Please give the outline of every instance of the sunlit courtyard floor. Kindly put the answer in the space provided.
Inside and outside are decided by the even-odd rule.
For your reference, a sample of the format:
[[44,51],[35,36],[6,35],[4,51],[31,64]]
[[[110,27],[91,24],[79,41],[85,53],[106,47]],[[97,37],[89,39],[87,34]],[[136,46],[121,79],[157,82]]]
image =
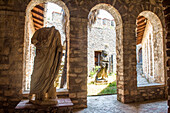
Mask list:
[[168,108],[167,103],[167,101],[163,100],[152,101],[148,101],[137,103],[128,104],[124,104],[118,101],[117,100],[117,95],[109,95],[105,96],[93,96],[87,97],[87,105],[88,107],[84,109],[75,109],[74,108],[73,113],[167,113]]
[[103,84],[102,83],[96,84],[97,83],[92,83],[96,80],[94,78],[90,78],[89,76],[88,81],[88,95],[97,95],[112,94],[116,94],[116,89],[117,91],[116,86],[116,75],[111,75],[113,76],[108,76],[107,81],[108,79],[108,82]]

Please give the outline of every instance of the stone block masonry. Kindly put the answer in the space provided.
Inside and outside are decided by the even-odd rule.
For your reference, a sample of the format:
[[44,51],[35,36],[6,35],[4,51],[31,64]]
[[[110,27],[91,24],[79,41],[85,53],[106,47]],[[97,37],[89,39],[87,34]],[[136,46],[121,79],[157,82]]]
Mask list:
[[24,31],[25,17],[24,19],[25,14],[24,12],[6,11],[2,11],[1,9],[0,14],[0,34],[2,33],[2,35],[0,35],[0,42],[1,42],[0,49],[0,74],[0,90],[1,88],[0,95],[0,109],[4,108],[4,112],[12,112],[13,108],[12,106],[15,106],[22,98],[22,83],[23,71],[22,73],[23,67],[23,56],[24,50],[23,52],[24,40]]
[[[161,21],[163,26],[163,30],[165,30],[165,26],[163,10],[162,3],[157,0],[142,1],[114,0],[65,0],[61,2],[63,2],[69,10],[70,18],[70,35],[66,34],[68,39],[68,46],[69,50],[68,59],[68,88],[70,95],[69,95],[72,101],[77,108],[87,107],[87,45],[87,29],[88,15],[91,9],[95,7],[95,9],[103,9],[108,11],[114,17],[116,24],[116,33],[117,73],[117,86],[118,90],[117,99],[124,103],[133,102],[137,101],[138,94],[145,96],[150,94],[146,89],[146,94],[141,92],[141,89],[138,93],[137,85],[136,62],[136,36],[135,38],[136,20],[137,16],[143,11],[150,11],[156,14]],[[0,112],[12,112],[13,109],[17,102],[19,102],[22,97],[22,84],[24,69],[24,60],[23,54],[25,54],[23,50],[24,46],[24,36],[26,8],[31,0],[9,0],[4,1],[0,0],[0,6],[0,59],[2,59],[0,63],[0,81],[3,81],[0,84]],[[160,92],[164,89],[162,88],[158,91],[152,88],[155,93],[164,94],[166,95],[166,91]],[[169,43],[169,34],[165,35],[165,31],[163,31],[163,37],[167,36],[166,38]],[[43,2],[43,0],[36,0],[36,3]],[[169,47],[167,50],[168,57],[169,59]],[[169,66],[164,67],[169,70]],[[164,46],[165,45],[166,41],[163,41]],[[51,2],[55,2],[55,0],[51,0]],[[165,23],[168,23],[168,18]],[[107,3],[104,6],[103,3]]]
[[166,44],[166,53],[165,53],[167,57],[167,60],[164,62],[166,62],[167,70],[167,79],[166,77],[168,87],[166,91],[168,92],[168,104],[169,108],[168,109],[168,113],[170,113],[170,68],[169,64],[170,58],[170,53],[169,55],[170,51],[169,53],[170,49],[170,22],[169,24],[170,20],[168,15],[170,15],[170,2],[167,0],[163,0],[164,12],[165,17],[166,29],[166,37],[165,38],[167,39]]
[[138,91],[137,89],[138,95],[136,99],[137,102],[149,100],[158,99],[165,99],[165,86],[161,85],[155,85],[157,86],[152,86],[138,87]]

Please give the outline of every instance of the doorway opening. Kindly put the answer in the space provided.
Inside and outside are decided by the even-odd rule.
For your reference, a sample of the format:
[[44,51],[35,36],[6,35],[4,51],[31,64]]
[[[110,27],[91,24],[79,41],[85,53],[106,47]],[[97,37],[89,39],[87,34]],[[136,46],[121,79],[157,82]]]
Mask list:
[[136,39],[137,46],[136,44],[137,71],[137,85],[138,87],[142,86],[159,85],[164,85],[165,83],[165,78],[164,57],[163,38],[163,30],[162,25],[158,17],[153,13],[149,11],[142,11],[137,18],[136,25],[137,23],[136,33],[137,41]]
[[[87,47],[88,53],[88,84],[88,95],[97,95],[112,94],[116,94],[118,89],[117,88],[117,76],[118,78],[117,69],[117,65],[123,65],[121,61],[116,62],[118,61],[116,60],[119,56],[120,59],[123,58],[121,53],[115,50],[120,50],[122,46],[117,45],[121,44],[122,38],[122,27],[120,14],[118,13],[116,9],[109,5],[105,4],[99,4],[92,8],[92,9],[88,17],[89,21],[88,26],[88,49]],[[119,98],[119,93],[118,96]]]
[[29,94],[31,77],[33,70],[34,62],[34,58],[36,55],[36,49],[34,45],[32,44],[31,43],[31,39],[33,35],[35,32],[36,31],[44,27],[50,27],[54,26],[59,32],[61,36],[61,43],[63,47],[63,55],[59,73],[58,77],[59,76],[55,81],[54,85],[57,89],[61,89],[67,90],[68,84],[67,80],[68,82],[67,76],[68,78],[68,72],[67,68],[68,64],[68,58],[67,54],[68,50],[68,44],[69,38],[68,40],[69,32],[69,15],[67,7],[65,6],[63,2],[59,1],[52,3],[50,0],[45,2],[44,2],[40,0],[35,2],[33,1],[31,1],[28,6],[26,12],[25,32],[25,40],[24,47],[25,51],[24,58],[25,58],[24,67],[23,86],[23,92],[28,92]]

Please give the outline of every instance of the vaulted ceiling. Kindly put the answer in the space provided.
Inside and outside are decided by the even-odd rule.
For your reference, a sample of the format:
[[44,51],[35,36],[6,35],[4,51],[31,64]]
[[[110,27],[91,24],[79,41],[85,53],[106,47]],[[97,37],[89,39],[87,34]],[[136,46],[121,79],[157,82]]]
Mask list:
[[32,16],[33,21],[35,30],[37,30],[43,27],[44,23],[44,9],[45,5],[43,3],[38,5],[37,5],[31,10]]
[[136,43],[139,44],[142,42],[143,37],[146,25],[147,21],[147,19],[143,16],[138,16],[137,21],[137,29],[136,33],[137,31],[137,36]]

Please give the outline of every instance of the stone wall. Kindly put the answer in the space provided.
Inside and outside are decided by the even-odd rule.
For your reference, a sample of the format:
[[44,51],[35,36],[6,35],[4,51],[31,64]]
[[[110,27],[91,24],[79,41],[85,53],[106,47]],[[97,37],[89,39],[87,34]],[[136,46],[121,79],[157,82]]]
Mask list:
[[88,28],[88,75],[95,67],[95,60],[94,55],[95,57],[95,51],[99,51],[106,50],[108,53],[108,59],[112,57],[110,56],[113,55],[113,72],[116,73],[116,35],[115,26],[111,26],[111,21],[106,21],[106,25],[103,25],[102,21],[104,20],[102,19],[97,19],[95,24],[92,25],[91,28]]
[[[161,40],[158,42],[156,41],[155,43],[156,38],[155,40],[156,37],[153,37],[153,27],[148,19],[144,34],[142,42],[143,56],[142,54],[143,62],[143,73],[150,83],[156,82],[161,83],[165,82],[164,81],[164,77],[163,75],[165,74],[162,74],[164,70],[163,66],[161,66],[163,64],[163,60],[159,61],[161,60],[158,61],[158,59],[163,59],[163,54],[158,56],[159,55],[154,53],[160,53],[160,50],[162,53],[163,47],[161,51],[161,49],[157,49],[156,45],[162,46],[161,43],[162,45],[162,40]],[[159,66],[159,67],[157,66],[158,64]],[[160,43],[158,44],[156,43]],[[160,64],[161,62],[161,65]]]
[[[162,26],[160,22],[159,19],[156,19],[156,15],[153,14],[148,12],[148,14],[146,14],[151,16],[151,18],[148,18],[145,30],[142,41],[142,50],[143,68],[143,73],[150,83],[156,82],[157,83],[163,83],[163,85],[165,80],[164,69],[164,58],[163,53],[164,55],[163,48],[163,39]],[[160,23],[156,26],[152,25],[155,23]]]
[[166,47],[166,51],[165,56],[166,54],[167,58],[165,61],[167,68],[167,72],[166,73],[167,77],[166,81],[167,79],[168,89],[168,104],[169,108],[168,109],[168,113],[170,113],[170,2],[167,0],[163,0],[164,12],[165,16],[166,30],[166,37],[165,35],[166,41],[166,45],[165,43]]
[[137,102],[149,100],[158,99],[165,99],[165,86],[161,85],[160,86],[156,85],[158,86],[150,86],[142,87],[138,87],[138,94],[136,100]]
[[[59,4],[63,6],[68,18],[68,23],[70,23],[70,28],[67,23],[67,29],[66,35],[68,46],[68,82],[69,96],[76,107],[80,108],[87,107],[87,24],[88,20],[87,18],[90,11],[96,9],[102,9],[106,10],[114,17],[116,25],[116,37],[117,71],[117,99],[124,103],[135,102],[138,94],[137,85],[136,62],[136,36],[135,38],[136,20],[137,16],[143,11],[148,10],[156,14],[161,21],[163,28],[163,38],[165,38],[165,25],[162,4],[159,0],[150,0],[144,1],[140,0],[136,1],[120,0],[65,0],[62,1],[64,2],[51,0],[52,1]],[[0,16],[1,16],[0,20],[1,24],[0,29],[0,44],[0,58],[2,59],[0,65],[0,99],[0,112],[3,112],[3,110],[9,110],[15,106],[16,102],[20,100],[22,96],[22,82],[24,69],[23,65],[24,63],[24,59],[23,54],[25,54],[23,50],[24,40],[24,27],[26,11],[26,7],[32,6],[28,4],[29,0],[22,1],[20,0],[12,0],[4,1],[0,0]],[[170,60],[166,62],[166,68],[170,66]],[[169,47],[169,35],[166,36],[168,41],[167,46]],[[170,56],[169,48],[167,49],[167,56]],[[43,2],[43,0],[36,0],[36,3]],[[164,45],[165,47],[165,41],[163,41]],[[166,72],[169,73],[169,70]]]
[[[22,96],[22,90],[23,70],[23,57],[24,49],[23,51],[24,43],[24,34],[25,14],[25,8],[27,4],[28,0],[27,0],[22,3],[17,0],[5,1],[0,0],[0,6],[1,4],[0,11],[0,111],[1,113],[5,112],[5,113],[9,112],[13,112],[14,106],[21,100]],[[21,7],[15,7],[16,4]]]

